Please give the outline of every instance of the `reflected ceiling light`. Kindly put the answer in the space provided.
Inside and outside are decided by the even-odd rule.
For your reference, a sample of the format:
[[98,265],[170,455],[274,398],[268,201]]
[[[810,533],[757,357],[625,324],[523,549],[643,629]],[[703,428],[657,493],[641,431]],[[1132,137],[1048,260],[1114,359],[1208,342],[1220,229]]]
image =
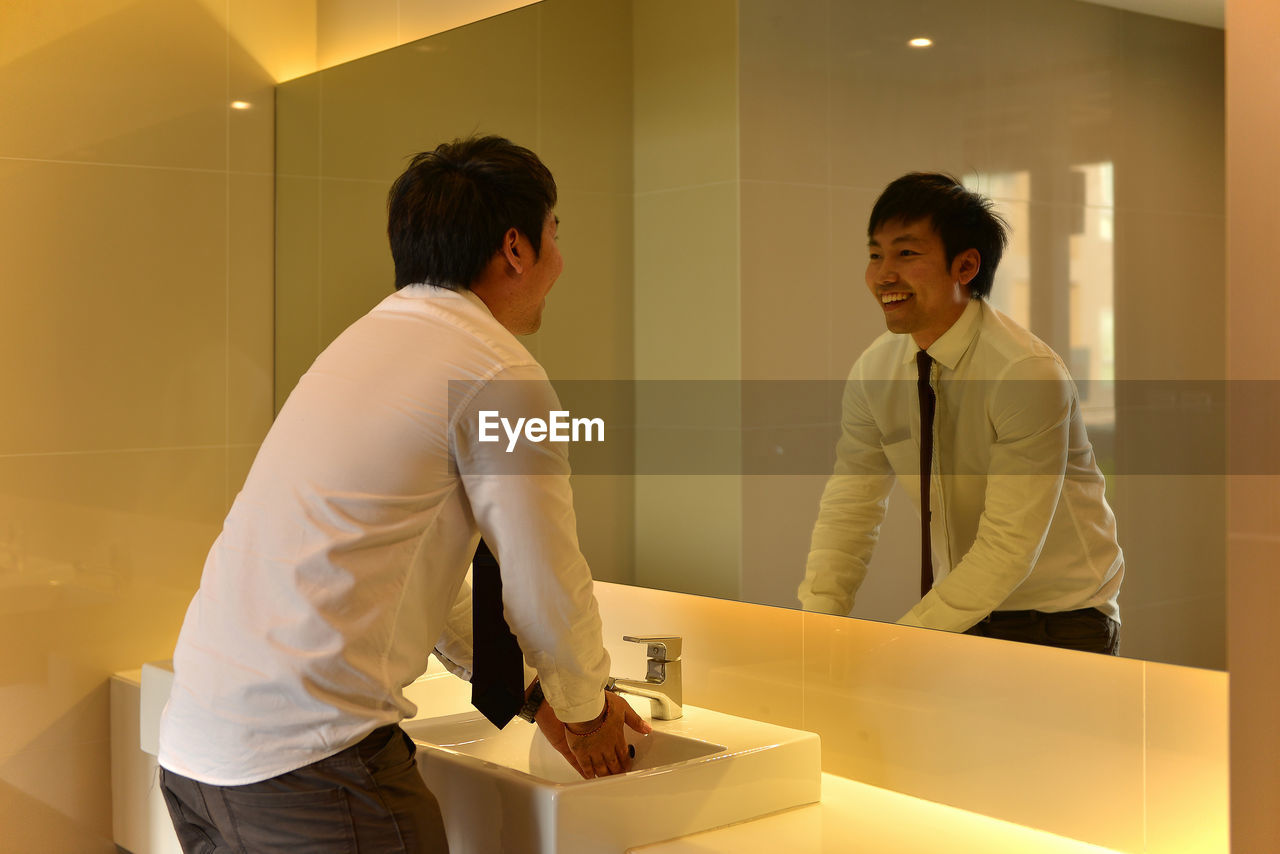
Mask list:
[[252,106],[250,102],[239,100],[232,101],[230,105],[232,109],[241,110],[247,110]]
[[914,48],[925,48],[933,45],[932,39],[925,37],[917,37],[909,40],[908,45]]

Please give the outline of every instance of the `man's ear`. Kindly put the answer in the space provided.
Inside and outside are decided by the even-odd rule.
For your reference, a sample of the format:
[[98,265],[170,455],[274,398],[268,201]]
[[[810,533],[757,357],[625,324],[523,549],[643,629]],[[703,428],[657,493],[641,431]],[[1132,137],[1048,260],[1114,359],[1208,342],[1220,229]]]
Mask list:
[[961,284],[967,286],[978,273],[981,267],[981,259],[980,254],[976,248],[969,248],[959,253],[953,260],[951,267],[952,278]]
[[504,233],[500,250],[508,265],[518,274],[522,274],[529,260],[526,253],[520,245],[521,235],[517,228],[511,227]]

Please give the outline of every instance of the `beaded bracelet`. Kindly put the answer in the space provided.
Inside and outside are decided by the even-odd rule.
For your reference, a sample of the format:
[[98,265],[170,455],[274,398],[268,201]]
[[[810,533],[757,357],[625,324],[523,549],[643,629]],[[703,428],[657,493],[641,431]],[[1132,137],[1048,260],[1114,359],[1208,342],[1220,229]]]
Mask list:
[[570,729],[568,731],[579,737],[584,737],[592,735],[599,731],[604,725],[608,717],[609,707],[607,696],[604,710],[598,722],[594,728],[589,731],[580,733]]

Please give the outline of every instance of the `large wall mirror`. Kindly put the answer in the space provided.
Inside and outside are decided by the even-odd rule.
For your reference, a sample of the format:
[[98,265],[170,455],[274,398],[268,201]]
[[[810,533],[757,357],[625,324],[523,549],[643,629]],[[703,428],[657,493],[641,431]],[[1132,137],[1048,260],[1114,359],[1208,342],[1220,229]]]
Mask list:
[[[996,280],[991,302],[1041,337],[1066,359],[1079,387],[1126,554],[1121,655],[1201,667],[1225,668],[1224,214],[1223,31],[1216,28],[1074,0],[547,0],[283,84],[277,88],[277,405],[328,341],[393,288],[383,222],[386,191],[412,154],[459,135],[496,132],[538,151],[558,179],[564,273],[550,297],[543,329],[525,342],[567,397],[619,408],[634,424],[623,465],[573,456],[581,542],[597,578],[792,608],[838,429],[839,386],[856,357],[885,327],[864,286],[866,214],[883,185],[908,170],[947,170],[992,197],[1013,227],[1013,240]],[[918,522],[910,503],[895,495],[852,617],[894,621],[916,601]]]

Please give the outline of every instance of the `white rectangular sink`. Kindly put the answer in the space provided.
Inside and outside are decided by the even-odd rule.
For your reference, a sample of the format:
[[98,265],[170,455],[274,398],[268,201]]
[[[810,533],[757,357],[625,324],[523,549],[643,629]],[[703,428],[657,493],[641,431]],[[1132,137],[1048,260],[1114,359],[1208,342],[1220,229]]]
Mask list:
[[[418,745],[418,767],[441,805],[452,854],[621,854],[629,848],[714,828],[820,800],[820,741],[816,734],[763,723],[686,705],[684,717],[675,721],[651,721],[655,731],[646,737],[629,731],[628,741],[636,748],[633,769],[626,774],[584,781],[529,723],[516,719],[500,732],[475,711],[406,721],[401,724]],[[417,692],[425,710],[454,704],[431,702],[424,685]],[[454,680],[447,677],[433,685],[456,700]]]

